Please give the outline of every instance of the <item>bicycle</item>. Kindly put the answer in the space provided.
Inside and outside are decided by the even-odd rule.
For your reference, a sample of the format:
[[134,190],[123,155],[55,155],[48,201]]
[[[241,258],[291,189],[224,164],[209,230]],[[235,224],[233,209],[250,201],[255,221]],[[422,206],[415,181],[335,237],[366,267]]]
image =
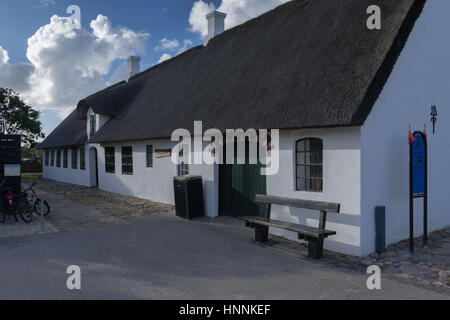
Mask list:
[[0,196],[1,208],[3,212],[3,215],[1,223],[5,223],[7,215],[13,216],[16,222],[18,222],[17,215],[19,215],[24,222],[28,224],[32,222],[32,217],[31,208],[28,201],[24,201],[23,197],[15,193],[6,183],[4,179],[0,185]]
[[[41,205],[42,201],[39,197],[38,199],[36,192],[33,188],[36,184],[37,183],[33,183],[29,188],[24,190],[22,193],[23,198],[29,203],[32,212],[38,215],[39,217],[41,214]],[[50,212],[50,207],[47,201],[45,199],[44,202],[44,216],[48,216]]]

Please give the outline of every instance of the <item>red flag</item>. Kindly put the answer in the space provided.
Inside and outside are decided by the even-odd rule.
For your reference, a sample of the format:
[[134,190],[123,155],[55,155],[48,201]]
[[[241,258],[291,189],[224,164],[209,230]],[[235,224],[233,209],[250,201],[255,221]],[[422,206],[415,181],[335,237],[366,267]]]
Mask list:
[[411,126],[409,126],[409,143],[412,144],[415,140],[415,138],[411,131]]

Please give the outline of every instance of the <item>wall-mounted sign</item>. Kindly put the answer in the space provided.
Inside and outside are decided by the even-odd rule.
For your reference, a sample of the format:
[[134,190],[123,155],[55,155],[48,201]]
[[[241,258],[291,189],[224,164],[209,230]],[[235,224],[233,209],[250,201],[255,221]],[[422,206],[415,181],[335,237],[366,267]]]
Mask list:
[[170,149],[159,149],[155,150],[155,158],[166,158],[171,157],[172,153],[172,150]]
[[20,177],[21,175],[21,165],[19,164],[5,164],[4,167],[4,176],[7,177]]

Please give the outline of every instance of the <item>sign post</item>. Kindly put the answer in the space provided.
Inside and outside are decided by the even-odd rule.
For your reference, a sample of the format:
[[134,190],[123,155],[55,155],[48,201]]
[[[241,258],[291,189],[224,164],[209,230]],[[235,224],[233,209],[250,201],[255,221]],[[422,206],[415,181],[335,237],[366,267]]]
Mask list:
[[409,138],[410,148],[410,205],[410,237],[409,248],[411,253],[414,253],[414,200],[420,198],[424,198],[424,226],[423,245],[426,246],[428,241],[428,169],[428,159],[427,140],[427,136],[425,132],[416,131],[413,135],[410,130]]

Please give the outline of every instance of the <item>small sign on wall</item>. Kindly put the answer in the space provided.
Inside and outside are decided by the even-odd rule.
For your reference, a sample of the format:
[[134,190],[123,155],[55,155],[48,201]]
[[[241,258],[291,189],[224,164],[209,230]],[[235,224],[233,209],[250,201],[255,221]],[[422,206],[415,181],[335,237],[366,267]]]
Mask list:
[[167,158],[171,157],[172,150],[170,149],[158,149],[156,150],[155,151],[155,158],[159,159],[162,158]]
[[20,177],[21,175],[21,165],[19,164],[5,164],[4,167],[4,176],[7,177]]

